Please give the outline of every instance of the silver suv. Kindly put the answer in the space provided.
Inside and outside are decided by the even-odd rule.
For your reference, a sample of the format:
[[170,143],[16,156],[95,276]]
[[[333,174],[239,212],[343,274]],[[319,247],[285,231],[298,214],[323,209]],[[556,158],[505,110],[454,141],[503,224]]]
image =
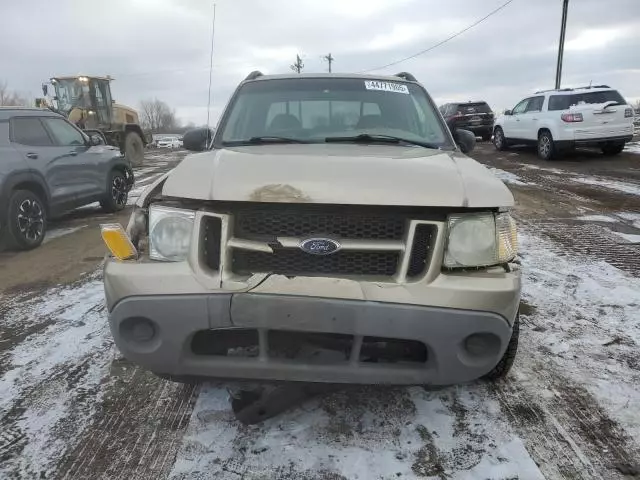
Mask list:
[[[220,121],[211,150],[188,157],[171,172],[156,181],[138,200],[126,232],[117,225],[103,225],[103,237],[114,256],[106,262],[104,276],[110,326],[116,343],[124,356],[160,375],[179,380],[193,376],[262,380],[441,385],[504,376],[511,366],[517,346],[520,273],[516,263],[515,225],[508,211],[515,201],[508,188],[484,167],[461,153],[431,98],[413,76],[309,75],[264,76],[255,72],[237,88]],[[459,142],[475,136],[459,129]],[[185,147],[192,147],[189,135],[185,135]],[[203,142],[197,139],[193,143],[198,150]]]
[[48,219],[80,206],[98,201],[106,211],[112,212],[123,209],[126,204],[128,192],[133,182],[133,174],[128,161],[113,147],[102,145],[96,137],[89,137],[61,116],[48,110],[11,107],[0,107],[0,239],[11,246],[23,249],[31,249],[40,245],[45,236]]

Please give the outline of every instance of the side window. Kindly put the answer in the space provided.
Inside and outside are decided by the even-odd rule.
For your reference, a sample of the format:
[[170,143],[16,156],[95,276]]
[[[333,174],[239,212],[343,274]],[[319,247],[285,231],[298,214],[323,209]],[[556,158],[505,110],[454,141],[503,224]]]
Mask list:
[[525,112],[527,107],[530,100],[531,99],[527,98],[516,105],[512,111],[512,114],[520,114]]
[[81,132],[61,118],[44,118],[43,120],[51,132],[58,146],[80,146],[85,145],[85,140]]
[[571,104],[571,95],[551,95],[549,98],[548,107],[548,111],[555,111],[564,110],[568,109]]
[[22,117],[20,118],[13,118],[11,121],[11,138],[13,142],[30,146],[52,146],[53,142],[38,117]]
[[539,96],[531,98],[526,109],[526,112],[538,112],[542,110],[542,108],[544,101],[544,96]]

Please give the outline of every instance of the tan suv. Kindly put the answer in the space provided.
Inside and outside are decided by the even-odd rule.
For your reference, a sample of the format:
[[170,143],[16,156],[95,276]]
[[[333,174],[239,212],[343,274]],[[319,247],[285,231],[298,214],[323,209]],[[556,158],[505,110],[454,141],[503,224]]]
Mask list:
[[[104,274],[110,326],[117,345],[127,358],[166,378],[197,377],[347,383],[418,384],[441,385],[504,376],[512,365],[517,346],[520,273],[513,261],[516,255],[516,231],[508,210],[515,203],[509,190],[484,167],[461,153],[427,91],[409,73],[391,77],[319,74],[266,76],[254,71],[235,91],[222,117],[209,150],[186,157],[180,165],[150,186],[138,201],[126,232],[116,225],[103,225],[103,236],[114,256],[107,261]],[[473,148],[474,135],[459,129],[457,141]]]

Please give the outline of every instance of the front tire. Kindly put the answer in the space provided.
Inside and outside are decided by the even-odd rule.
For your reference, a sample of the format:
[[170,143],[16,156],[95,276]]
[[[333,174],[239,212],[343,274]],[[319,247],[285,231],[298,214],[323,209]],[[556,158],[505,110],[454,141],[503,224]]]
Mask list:
[[128,132],[125,138],[124,150],[125,158],[129,161],[132,166],[138,166],[142,165],[144,158],[144,144],[139,134],[135,132]]
[[538,157],[543,160],[549,160],[553,159],[556,153],[556,150],[553,138],[550,132],[545,130],[540,133],[538,138],[537,149]]
[[123,210],[127,204],[129,187],[128,189],[127,180],[124,173],[119,170],[112,170],[108,179],[106,189],[107,191],[104,199],[100,203],[103,210],[108,213],[112,213]]
[[604,155],[611,156],[619,154],[623,151],[624,147],[624,144],[606,144],[602,147],[602,151]]
[[494,133],[494,138],[493,142],[495,147],[497,151],[503,151],[507,149],[508,147],[507,141],[504,135],[503,131],[500,127],[496,127]]
[[7,220],[7,230],[9,246],[17,248],[21,250],[30,250],[39,246],[44,239],[46,233],[47,219],[47,214],[44,201],[34,192],[27,190],[17,190],[10,196]]
[[512,335],[506,350],[504,354],[496,366],[487,374],[483,378],[490,381],[495,381],[506,377],[513,365],[516,357],[519,338],[519,314],[517,314],[512,329]]

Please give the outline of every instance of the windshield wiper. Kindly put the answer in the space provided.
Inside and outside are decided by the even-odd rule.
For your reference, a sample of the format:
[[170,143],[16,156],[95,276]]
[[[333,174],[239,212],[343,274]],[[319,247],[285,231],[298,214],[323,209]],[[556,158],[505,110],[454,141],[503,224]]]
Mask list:
[[278,136],[255,136],[245,140],[234,140],[223,142],[224,145],[257,145],[275,143],[299,143],[303,144],[309,142],[305,140],[293,138]]
[[397,144],[401,143],[420,146],[425,148],[434,149],[440,149],[439,146],[431,143],[419,141],[388,135],[363,133],[358,135],[352,136],[330,137],[325,137],[325,142],[329,143],[346,142],[369,143],[378,143],[376,142]]

